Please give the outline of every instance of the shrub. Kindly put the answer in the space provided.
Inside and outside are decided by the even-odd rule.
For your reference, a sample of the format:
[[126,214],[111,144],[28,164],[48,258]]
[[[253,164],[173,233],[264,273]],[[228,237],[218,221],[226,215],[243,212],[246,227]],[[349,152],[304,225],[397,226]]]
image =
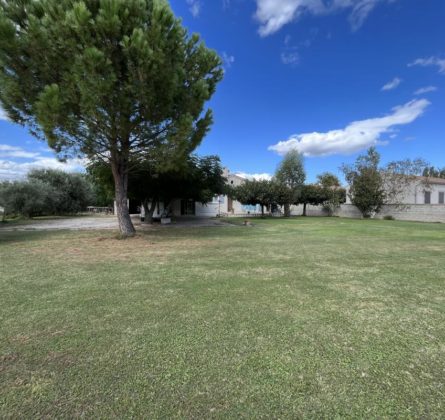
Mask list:
[[26,217],[32,217],[46,215],[51,215],[74,214],[82,211],[86,209],[87,205],[94,203],[94,192],[90,183],[83,174],[70,174],[62,171],[50,170],[37,170],[29,173],[28,178],[22,181],[6,182],[0,183],[0,206],[5,208],[4,214],[13,215],[20,215]]

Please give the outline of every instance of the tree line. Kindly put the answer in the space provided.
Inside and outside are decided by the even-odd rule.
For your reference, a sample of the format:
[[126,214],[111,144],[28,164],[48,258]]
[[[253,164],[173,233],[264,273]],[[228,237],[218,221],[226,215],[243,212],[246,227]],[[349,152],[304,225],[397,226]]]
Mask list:
[[[0,103],[11,122],[27,127],[34,136],[47,142],[61,159],[81,156],[87,158],[94,167],[90,171],[105,182],[97,191],[100,200],[113,198],[116,203],[120,231],[123,236],[132,236],[135,232],[129,213],[127,196],[142,198],[143,203],[169,202],[178,185],[182,185],[181,195],[186,193],[199,202],[211,194],[207,182],[219,184],[211,192],[221,191],[220,179],[211,178],[219,171],[216,160],[210,157],[199,159],[192,155],[210,129],[213,119],[211,108],[206,108],[224,74],[222,61],[216,52],[206,46],[197,34],[190,34],[174,15],[168,3],[162,0],[120,0],[112,1],[82,0],[0,1]],[[260,204],[264,207],[280,205],[288,217],[291,204],[323,204],[331,214],[344,200],[344,192],[332,175],[319,177],[315,184],[304,185],[305,176],[297,157],[291,155],[284,159],[272,181],[249,181],[231,193],[242,202]],[[349,196],[366,218],[379,210],[384,204],[398,199],[407,180],[401,176],[408,172],[410,178],[419,165],[407,161],[383,168],[379,166],[380,158],[373,148],[353,166],[343,168],[346,180],[350,183]],[[36,180],[30,180],[21,186],[24,195],[28,191],[37,191]],[[425,168],[424,176],[443,176],[443,170]],[[45,200],[36,204],[36,212],[42,212]],[[202,172],[208,177],[204,184],[200,183]],[[25,205],[23,212],[32,213]],[[141,193],[142,187],[151,191]],[[55,196],[45,192],[44,197]]]
[[0,206],[4,208],[3,215],[31,217],[55,215],[64,215],[75,214],[85,211],[87,206],[92,204],[97,200],[96,187],[84,174],[74,173],[68,173],[58,170],[42,169],[29,172],[26,179],[9,182],[5,181],[0,183]]
[[291,206],[303,204],[303,216],[306,216],[307,205],[322,205],[328,215],[333,215],[337,209],[346,199],[346,190],[341,187],[338,177],[331,173],[325,172],[317,177],[317,182],[312,184],[304,184],[306,177],[302,156],[296,151],[290,151],[285,156],[276,171],[274,177],[270,180],[247,180],[241,185],[230,188],[228,194],[243,204],[250,205],[260,205],[263,216],[266,208],[271,212],[283,210],[284,216],[288,218],[291,214]]

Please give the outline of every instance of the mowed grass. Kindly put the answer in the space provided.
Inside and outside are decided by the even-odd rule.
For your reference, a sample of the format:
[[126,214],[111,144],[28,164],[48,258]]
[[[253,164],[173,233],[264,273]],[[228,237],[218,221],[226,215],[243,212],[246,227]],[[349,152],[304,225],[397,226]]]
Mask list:
[[1,325],[0,348],[0,418],[46,417],[59,418],[85,417],[94,418],[358,418],[444,418],[445,412],[445,225],[402,222],[324,218],[253,220],[254,227],[187,228],[158,228],[128,240],[118,240],[112,232],[0,232],[0,309]]

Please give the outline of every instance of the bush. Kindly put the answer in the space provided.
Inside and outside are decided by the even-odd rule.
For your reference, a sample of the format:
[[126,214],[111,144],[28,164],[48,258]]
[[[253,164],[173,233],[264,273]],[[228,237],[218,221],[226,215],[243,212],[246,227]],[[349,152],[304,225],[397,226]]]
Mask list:
[[4,207],[6,215],[19,215],[27,217],[31,217],[47,215],[53,215],[74,214],[85,210],[87,206],[94,203],[94,194],[93,187],[83,174],[70,174],[62,171],[50,170],[37,170],[29,173],[27,180],[11,182],[4,182],[0,184],[0,207]]
[[395,219],[394,217],[390,215],[387,215],[382,218],[385,220],[395,220]]
[[51,198],[53,209],[50,214],[60,215],[65,214],[75,214],[85,210],[87,206],[93,204],[94,200],[94,192],[93,187],[83,174],[75,173],[72,174],[56,170],[36,170],[29,173],[28,178],[29,181],[37,180],[46,184],[53,190],[53,194]]
[[52,196],[55,192],[50,186],[38,180],[25,181],[5,182],[0,185],[0,204],[5,210],[5,214],[16,215],[21,215],[27,217],[32,217],[54,213],[54,206],[52,200]]

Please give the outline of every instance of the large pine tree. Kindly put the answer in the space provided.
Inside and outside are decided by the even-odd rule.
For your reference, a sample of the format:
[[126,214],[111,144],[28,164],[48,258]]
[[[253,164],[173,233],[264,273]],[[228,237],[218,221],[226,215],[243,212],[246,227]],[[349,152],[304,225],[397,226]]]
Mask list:
[[158,0],[13,0],[0,2],[0,102],[11,120],[29,127],[33,134],[45,139],[61,158],[81,155],[93,160],[101,159],[109,163],[113,173],[120,231],[124,235],[132,235],[134,231],[127,207],[127,197],[129,162],[141,159],[170,159],[178,154],[186,156],[199,145],[212,122],[211,110],[203,111],[205,103],[212,95],[223,74],[220,60],[215,52],[206,48],[197,35],[190,36],[175,17],[166,1]]

